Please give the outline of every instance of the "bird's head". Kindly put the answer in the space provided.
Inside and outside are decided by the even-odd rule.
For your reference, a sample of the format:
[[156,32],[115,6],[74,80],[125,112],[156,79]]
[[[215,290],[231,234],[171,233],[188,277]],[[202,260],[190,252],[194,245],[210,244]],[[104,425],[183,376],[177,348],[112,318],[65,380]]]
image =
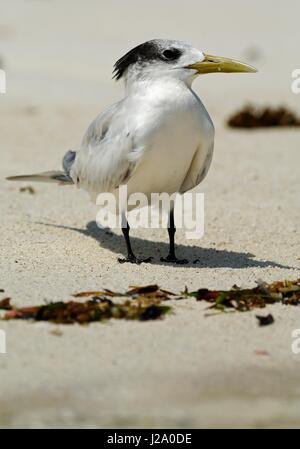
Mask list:
[[132,49],[116,62],[114,66],[114,77],[118,80],[122,78],[126,81],[130,80],[148,79],[168,77],[172,77],[183,80],[189,85],[197,75],[208,73],[221,72],[231,73],[236,72],[257,72],[255,68],[247,64],[227,58],[209,55],[201,51],[196,49],[191,45],[182,41],[171,40],[155,39],[144,43]]

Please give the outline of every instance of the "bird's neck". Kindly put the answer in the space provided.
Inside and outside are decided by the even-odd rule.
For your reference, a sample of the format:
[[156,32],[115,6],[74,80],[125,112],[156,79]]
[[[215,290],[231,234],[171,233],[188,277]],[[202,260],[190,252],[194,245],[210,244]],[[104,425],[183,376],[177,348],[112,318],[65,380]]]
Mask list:
[[175,92],[179,90],[191,89],[191,85],[193,80],[191,78],[187,79],[181,79],[176,77],[168,76],[163,77],[146,77],[142,78],[128,77],[125,81],[125,92],[126,96],[134,95],[137,91],[142,94],[152,90],[164,90],[168,95],[172,95],[172,91]]

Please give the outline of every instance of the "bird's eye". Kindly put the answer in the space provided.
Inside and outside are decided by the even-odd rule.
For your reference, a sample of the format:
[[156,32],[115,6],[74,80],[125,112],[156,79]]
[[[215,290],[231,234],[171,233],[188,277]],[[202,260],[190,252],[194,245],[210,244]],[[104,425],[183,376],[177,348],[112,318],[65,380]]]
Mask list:
[[170,49],[168,49],[163,51],[162,56],[163,54],[164,59],[166,59],[170,61],[175,60],[180,56],[180,51],[178,49],[174,48]]

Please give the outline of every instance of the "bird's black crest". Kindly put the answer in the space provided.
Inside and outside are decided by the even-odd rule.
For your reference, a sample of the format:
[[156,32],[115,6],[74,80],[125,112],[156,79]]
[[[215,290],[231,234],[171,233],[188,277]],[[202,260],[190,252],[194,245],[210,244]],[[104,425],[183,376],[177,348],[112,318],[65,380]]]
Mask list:
[[134,64],[139,61],[149,61],[157,58],[158,54],[158,47],[156,43],[150,41],[139,45],[131,50],[127,53],[115,63],[114,68],[114,77],[117,81],[121,78],[130,65]]
[[121,78],[129,66],[138,62],[158,60],[171,61],[178,58],[181,54],[180,50],[175,48],[171,48],[165,49],[165,57],[163,50],[164,48],[160,40],[152,40],[139,45],[131,50],[127,53],[115,63],[114,68],[114,77],[117,81]]

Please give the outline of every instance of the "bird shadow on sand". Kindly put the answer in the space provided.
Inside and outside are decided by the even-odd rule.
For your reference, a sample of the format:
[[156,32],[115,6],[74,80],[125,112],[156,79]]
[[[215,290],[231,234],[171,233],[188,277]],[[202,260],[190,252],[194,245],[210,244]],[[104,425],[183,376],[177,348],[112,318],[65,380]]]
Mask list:
[[[240,269],[252,267],[261,268],[270,268],[293,269],[294,267],[286,266],[272,261],[264,260],[254,260],[254,254],[217,249],[213,248],[201,248],[201,246],[191,246],[179,244],[176,247],[176,252],[178,257],[187,259],[190,263],[182,265],[174,265],[180,267],[185,267],[224,268]],[[109,250],[119,255],[126,256],[126,249],[123,235],[119,235],[108,229],[99,228],[95,220],[87,223],[86,229],[77,228],[40,222],[37,224],[74,231],[94,239],[99,243],[101,247]],[[169,246],[168,242],[155,241],[151,241],[136,237],[131,236],[131,241],[134,252],[139,257],[153,257],[151,265],[165,265],[170,266],[172,264],[161,261],[159,257],[164,257],[168,254]],[[195,259],[198,262],[194,263]]]

